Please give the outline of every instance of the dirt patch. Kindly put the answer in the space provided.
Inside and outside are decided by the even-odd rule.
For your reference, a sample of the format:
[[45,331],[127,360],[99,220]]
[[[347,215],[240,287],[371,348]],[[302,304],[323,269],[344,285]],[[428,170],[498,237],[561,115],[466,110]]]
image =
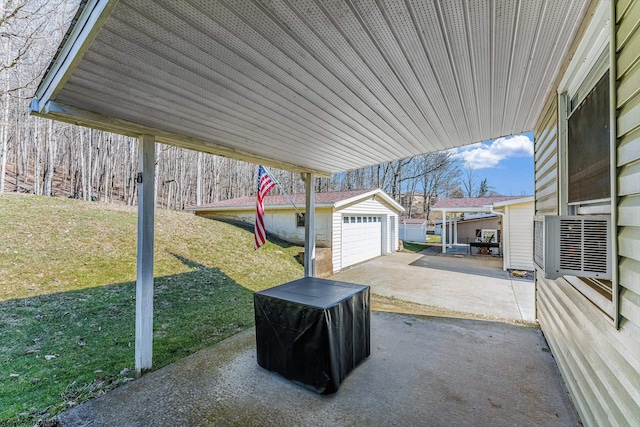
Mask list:
[[517,325],[522,326],[539,328],[538,323],[522,320],[510,319],[452,310],[436,306],[425,305],[406,301],[392,297],[388,297],[375,294],[371,294],[371,310],[410,314],[429,316],[481,320],[492,321]]
[[512,270],[508,270],[511,279],[533,281],[535,277],[533,271],[521,270],[516,270],[510,269]]

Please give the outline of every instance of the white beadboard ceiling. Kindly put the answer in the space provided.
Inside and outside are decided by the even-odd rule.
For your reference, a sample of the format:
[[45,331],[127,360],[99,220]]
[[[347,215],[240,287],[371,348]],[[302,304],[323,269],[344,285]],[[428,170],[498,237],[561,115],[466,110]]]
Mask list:
[[153,133],[158,141],[293,170],[327,174],[468,144],[532,130],[573,37],[589,5],[589,0],[356,0],[88,0],[41,83],[31,108],[34,114],[131,135]]

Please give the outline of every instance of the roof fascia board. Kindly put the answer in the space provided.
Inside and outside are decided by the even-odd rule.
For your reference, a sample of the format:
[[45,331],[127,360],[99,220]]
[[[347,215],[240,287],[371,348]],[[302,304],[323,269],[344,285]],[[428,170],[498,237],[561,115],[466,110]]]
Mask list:
[[375,189],[368,192],[364,193],[345,199],[338,201],[334,203],[334,207],[337,209],[341,207],[355,203],[359,201],[369,199],[369,198],[381,191],[379,189]]
[[538,114],[539,117],[549,106],[553,102],[555,102],[555,98],[558,94],[557,89],[562,81],[571,60],[575,57],[577,48],[579,43],[582,39],[588,26],[591,22],[600,1],[594,0],[589,3],[586,9],[575,35],[574,35],[569,48],[565,56],[561,59],[562,63],[546,97],[543,107]]
[[594,12],[589,24],[581,38],[575,53],[571,59],[564,74],[556,89],[558,93],[568,92],[571,93],[575,92],[577,88],[598,58],[603,50],[608,46],[610,37],[609,1],[600,0],[597,7]]
[[402,206],[385,193],[382,189],[375,189],[374,190],[354,196],[350,198],[339,201],[334,204],[335,208],[338,209],[358,202],[364,200],[371,198],[374,196],[381,196],[384,201],[400,212],[404,212],[405,210]]
[[100,31],[119,0],[94,0],[88,2],[79,16],[53,65],[44,77],[36,93],[36,97],[40,106],[44,108],[48,101],[55,98],[78,65]]
[[34,99],[31,103],[30,110],[31,114],[39,117],[50,118],[64,122],[135,137],[146,134],[155,136],[157,142],[235,159],[301,173],[312,173],[319,177],[329,178],[331,174],[325,171],[313,170],[294,164],[264,157],[242,150],[227,147],[221,144],[182,135],[139,124],[125,120],[103,115],[55,101],[48,101],[42,110],[38,100]]
[[527,197],[516,199],[509,200],[501,202],[497,202],[492,205],[495,207],[499,207],[511,205],[516,204],[526,203],[530,202],[534,202],[534,197],[532,196],[528,196],[530,197]]
[[[206,212],[219,212],[242,211],[253,211],[256,209],[255,205],[251,205],[247,206],[234,206],[212,207],[188,207],[183,210],[189,211]],[[295,211],[295,208],[289,205],[265,205],[265,211],[272,210],[288,210]],[[321,209],[329,209],[333,208],[333,203],[324,203],[322,204],[316,204],[316,210]],[[303,211],[306,209],[302,206],[299,210]]]
[[468,213],[482,212],[491,213],[491,206],[480,206],[478,207],[466,207],[452,208],[454,207],[448,208],[434,208],[430,209],[433,211],[448,212],[459,213],[470,212]]

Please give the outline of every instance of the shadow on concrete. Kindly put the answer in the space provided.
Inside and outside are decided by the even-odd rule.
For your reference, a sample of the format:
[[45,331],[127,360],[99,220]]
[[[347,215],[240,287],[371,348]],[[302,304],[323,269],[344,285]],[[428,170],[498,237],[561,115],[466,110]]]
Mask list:
[[576,426],[580,424],[540,329],[491,322],[374,312],[372,316],[372,354],[345,379],[337,393],[328,396],[318,395],[258,366],[256,362],[255,335],[253,329],[239,334],[60,415],[63,426],[107,426],[116,425],[139,426],[202,426],[219,425],[290,426],[294,425],[341,426]]

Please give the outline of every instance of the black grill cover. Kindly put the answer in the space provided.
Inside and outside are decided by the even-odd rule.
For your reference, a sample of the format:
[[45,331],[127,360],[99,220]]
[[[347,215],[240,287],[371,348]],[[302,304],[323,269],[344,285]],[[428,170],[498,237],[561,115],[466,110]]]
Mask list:
[[329,394],[337,391],[340,384],[350,371],[370,354],[370,299],[369,286],[360,285],[316,278],[304,278],[253,294],[254,300],[256,326],[257,360],[259,365],[320,393]]

